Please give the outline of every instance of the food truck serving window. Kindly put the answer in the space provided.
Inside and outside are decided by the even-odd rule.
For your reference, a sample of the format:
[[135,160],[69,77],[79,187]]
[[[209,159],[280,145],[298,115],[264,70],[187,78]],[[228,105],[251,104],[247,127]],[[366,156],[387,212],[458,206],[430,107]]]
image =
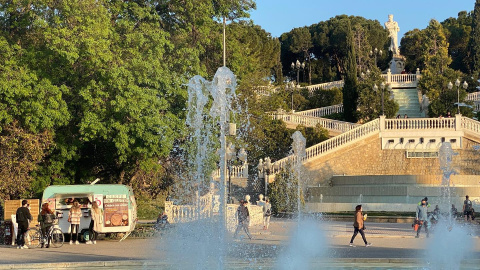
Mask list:
[[75,201],[79,202],[81,208],[87,208],[91,207],[91,203],[90,199],[88,195],[84,195],[84,196],[61,197],[56,199],[56,209],[64,209],[71,208],[71,207]]

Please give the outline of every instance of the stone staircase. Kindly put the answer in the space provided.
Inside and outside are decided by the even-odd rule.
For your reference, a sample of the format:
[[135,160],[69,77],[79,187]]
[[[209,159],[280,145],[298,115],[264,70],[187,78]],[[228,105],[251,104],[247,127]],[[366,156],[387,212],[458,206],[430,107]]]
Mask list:
[[399,109],[398,114],[403,118],[405,114],[410,118],[421,118],[425,117],[424,112],[420,112],[420,105],[417,88],[395,88],[391,90],[393,91],[394,100],[399,104]]

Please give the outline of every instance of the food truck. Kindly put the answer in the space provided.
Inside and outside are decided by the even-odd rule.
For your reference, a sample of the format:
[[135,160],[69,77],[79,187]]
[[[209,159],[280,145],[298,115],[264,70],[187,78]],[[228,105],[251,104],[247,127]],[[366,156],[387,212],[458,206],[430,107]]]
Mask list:
[[103,211],[104,218],[103,227],[102,225],[97,233],[125,233],[125,237],[122,240],[128,236],[130,232],[134,230],[137,220],[137,209],[135,199],[132,188],[128,186],[117,184],[93,184],[86,185],[53,185],[46,188],[43,193],[42,203],[48,203],[51,210],[55,212],[58,219],[58,225],[62,231],[66,234],[70,233],[70,224],[68,220],[69,211],[75,201],[80,203],[83,215],[80,222],[79,231],[80,241],[87,240],[89,236],[88,231],[91,219],[91,207],[94,200]]

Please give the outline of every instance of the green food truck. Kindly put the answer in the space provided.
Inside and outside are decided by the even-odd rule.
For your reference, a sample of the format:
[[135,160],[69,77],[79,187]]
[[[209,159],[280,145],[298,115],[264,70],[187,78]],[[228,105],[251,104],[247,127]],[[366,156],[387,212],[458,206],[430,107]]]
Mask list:
[[124,240],[135,227],[137,220],[137,209],[135,199],[132,188],[128,186],[117,184],[95,184],[94,183],[87,185],[53,185],[46,188],[43,193],[42,203],[48,203],[50,209],[56,213],[58,220],[58,225],[65,234],[70,233],[70,225],[68,221],[68,215],[74,201],[79,201],[83,214],[80,223],[79,232],[80,240],[88,240],[88,230],[91,219],[91,207],[94,200],[103,211],[104,217],[104,221],[98,233],[125,233],[124,237],[120,240]]

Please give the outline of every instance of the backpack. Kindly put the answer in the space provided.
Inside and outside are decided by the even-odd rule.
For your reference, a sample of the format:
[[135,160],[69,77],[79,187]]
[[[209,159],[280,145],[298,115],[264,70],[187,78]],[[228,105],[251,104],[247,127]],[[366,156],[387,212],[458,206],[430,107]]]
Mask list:
[[54,220],[53,215],[51,214],[45,214],[47,215],[43,215],[43,220],[44,224],[53,224]]
[[472,202],[469,200],[465,200],[464,205],[465,203],[465,211],[471,211],[472,206]]
[[271,216],[271,208],[268,208],[265,213],[265,216]]

